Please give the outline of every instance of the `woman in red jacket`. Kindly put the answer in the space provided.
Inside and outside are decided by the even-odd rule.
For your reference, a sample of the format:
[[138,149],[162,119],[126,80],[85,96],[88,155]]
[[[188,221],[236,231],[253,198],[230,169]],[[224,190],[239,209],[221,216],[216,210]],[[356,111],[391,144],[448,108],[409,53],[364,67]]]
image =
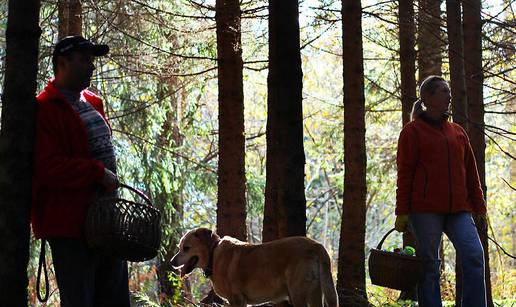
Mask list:
[[430,76],[423,81],[420,87],[420,99],[414,103],[410,122],[406,124],[400,134],[397,155],[397,164],[398,170],[396,208],[396,229],[404,232],[409,224],[416,238],[418,246],[418,253],[425,261],[425,275],[418,286],[419,306],[426,307],[435,307],[442,306],[439,282],[439,269],[440,265],[439,246],[444,232],[452,242],[462,262],[463,274],[463,286],[462,305],[470,307],[486,306],[483,249],[472,217],[472,213],[485,215],[486,208],[473,153],[467,134],[461,126],[448,121],[448,112],[451,98],[449,85],[441,76]]

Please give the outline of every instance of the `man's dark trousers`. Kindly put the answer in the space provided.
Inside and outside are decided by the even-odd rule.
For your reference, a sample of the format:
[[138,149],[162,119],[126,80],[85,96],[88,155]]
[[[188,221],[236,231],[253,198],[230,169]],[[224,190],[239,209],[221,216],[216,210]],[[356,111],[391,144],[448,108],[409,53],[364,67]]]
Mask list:
[[127,262],[122,260],[102,255],[87,247],[86,242],[78,239],[59,238],[49,240],[51,248],[54,268],[59,289],[61,302],[61,307],[106,307],[110,306],[123,307],[130,307],[129,296]]

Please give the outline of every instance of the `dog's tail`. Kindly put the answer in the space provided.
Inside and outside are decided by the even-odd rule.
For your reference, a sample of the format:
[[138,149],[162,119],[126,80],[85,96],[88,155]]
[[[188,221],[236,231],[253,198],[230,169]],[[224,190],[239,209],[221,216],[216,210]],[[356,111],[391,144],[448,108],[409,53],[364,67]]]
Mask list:
[[330,307],[339,307],[338,302],[336,288],[335,288],[331,272],[331,262],[328,254],[323,246],[321,245],[320,259],[319,263],[320,269],[320,280],[322,293],[324,298],[325,306]]

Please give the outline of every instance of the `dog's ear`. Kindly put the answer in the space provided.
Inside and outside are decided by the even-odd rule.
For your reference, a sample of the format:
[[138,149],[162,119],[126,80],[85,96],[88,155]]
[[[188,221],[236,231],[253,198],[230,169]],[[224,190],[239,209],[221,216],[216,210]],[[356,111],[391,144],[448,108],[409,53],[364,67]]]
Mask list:
[[213,231],[209,229],[205,228],[200,228],[195,231],[194,236],[198,238],[201,242],[207,246],[211,247],[210,248],[220,240],[219,236]]

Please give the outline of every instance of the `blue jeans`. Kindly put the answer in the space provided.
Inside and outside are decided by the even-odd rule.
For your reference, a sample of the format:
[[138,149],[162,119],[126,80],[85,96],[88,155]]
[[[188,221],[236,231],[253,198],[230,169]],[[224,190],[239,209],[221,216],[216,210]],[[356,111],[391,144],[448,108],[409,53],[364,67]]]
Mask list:
[[453,244],[459,257],[462,261],[463,281],[462,306],[473,307],[487,307],[484,272],[484,252],[471,213],[466,212],[451,214],[422,213],[410,214],[410,223],[418,244],[417,253],[424,261],[424,276],[418,285],[418,298],[420,307],[438,307],[442,306],[440,290],[439,273],[440,264],[439,249],[443,232],[445,233]]
[[59,238],[61,239],[50,239],[49,241],[52,253],[53,264],[60,294],[61,303],[61,307],[130,307],[129,296],[127,262],[122,260],[102,255],[88,248],[85,242],[77,239]]

